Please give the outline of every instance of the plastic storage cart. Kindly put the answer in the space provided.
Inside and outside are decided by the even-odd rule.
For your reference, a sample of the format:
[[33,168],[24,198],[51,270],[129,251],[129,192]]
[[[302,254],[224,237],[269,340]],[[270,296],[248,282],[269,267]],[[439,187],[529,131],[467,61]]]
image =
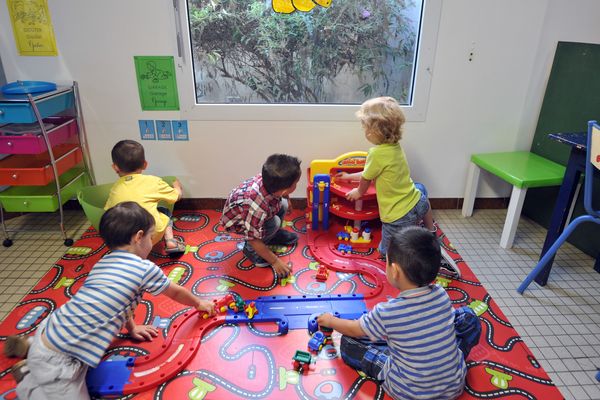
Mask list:
[[67,236],[64,225],[63,204],[74,197],[81,188],[94,182],[89,160],[77,83],[75,81],[72,86],[58,88],[45,92],[14,94],[0,93],[0,154],[8,154],[0,162],[0,186],[11,186],[0,193],[0,220],[5,237],[3,245],[8,248],[13,242],[9,234],[16,230],[9,230],[5,223],[4,212],[54,212],[58,210],[60,218],[59,227],[66,246],[72,245],[73,240]]

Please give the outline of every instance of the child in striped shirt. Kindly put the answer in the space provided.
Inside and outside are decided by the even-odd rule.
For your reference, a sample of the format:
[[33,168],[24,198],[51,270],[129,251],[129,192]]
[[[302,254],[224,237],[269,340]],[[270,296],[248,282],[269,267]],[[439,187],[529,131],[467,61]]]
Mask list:
[[30,372],[22,374],[16,390],[20,400],[35,399],[61,400],[72,399],[90,399],[85,380],[87,369],[96,367],[110,345],[124,326],[133,340],[151,340],[158,335],[157,329],[150,325],[138,325],[134,322],[133,313],[145,291],[157,296],[162,293],[175,301],[211,315],[215,313],[213,302],[198,298],[187,289],[171,282],[157,265],[146,259],[152,247],[152,237],[155,221],[151,214],[135,202],[123,202],[109,209],[102,217],[100,224],[100,234],[111,251],[95,264],[83,285],[72,298],[41,322],[28,350],[26,364]]
[[353,368],[360,369],[369,376],[381,382],[385,391],[395,399],[454,399],[462,393],[465,384],[466,368],[465,359],[472,347],[477,343],[481,330],[480,322],[472,310],[467,307],[454,311],[449,298],[444,289],[439,286],[430,284],[435,278],[439,270],[441,256],[439,243],[434,234],[423,228],[412,226],[392,235],[386,258],[386,275],[389,282],[401,292],[397,297],[381,303],[357,320],[344,320],[327,313],[318,317],[318,325],[332,328],[342,333],[340,349],[342,359]]

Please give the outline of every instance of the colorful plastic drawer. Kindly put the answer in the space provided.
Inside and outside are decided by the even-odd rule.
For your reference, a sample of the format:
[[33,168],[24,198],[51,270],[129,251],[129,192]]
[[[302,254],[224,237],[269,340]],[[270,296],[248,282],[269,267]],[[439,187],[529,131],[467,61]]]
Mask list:
[[[31,123],[37,121],[34,111],[28,99],[27,95],[0,95],[0,124],[13,123]],[[59,113],[74,106],[74,98],[72,88],[61,88],[54,91],[43,93],[33,97],[35,103],[40,113],[42,119]]]
[[[0,202],[3,208],[9,212],[53,212],[59,209],[57,190],[54,182],[45,186],[22,186],[12,187],[0,193]],[[63,204],[70,199],[74,197],[81,188],[89,185],[89,179],[83,168],[73,168],[58,178],[61,185],[61,199]]]
[[[31,124],[9,124],[0,126],[0,154],[39,154],[47,151],[47,147],[40,128],[38,124],[34,123],[31,127],[25,126]],[[47,130],[48,137],[52,147],[65,143],[74,141],[78,133],[76,120],[70,117],[50,117],[43,120]]]
[[[15,155],[9,156],[0,161],[0,185],[21,186],[45,185],[55,180],[54,173],[48,152],[38,155]],[[77,144],[65,144],[57,146],[53,149],[58,175],[61,175],[81,162],[83,159],[81,150]]]

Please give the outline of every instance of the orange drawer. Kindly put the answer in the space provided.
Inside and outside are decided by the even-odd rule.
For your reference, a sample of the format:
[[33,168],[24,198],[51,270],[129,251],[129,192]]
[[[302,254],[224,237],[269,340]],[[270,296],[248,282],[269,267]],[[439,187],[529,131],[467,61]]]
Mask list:
[[[48,152],[33,156],[31,155],[15,155],[9,156],[0,161],[0,185],[19,186],[30,186],[46,185],[54,180],[54,173],[51,164]],[[59,176],[83,161],[81,150],[77,144],[65,144],[54,147],[53,151]]]

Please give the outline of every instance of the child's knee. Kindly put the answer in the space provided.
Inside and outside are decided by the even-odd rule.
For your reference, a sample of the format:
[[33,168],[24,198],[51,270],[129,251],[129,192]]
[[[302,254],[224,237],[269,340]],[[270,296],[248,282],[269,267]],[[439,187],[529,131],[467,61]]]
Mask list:
[[482,329],[480,320],[473,310],[468,307],[464,306],[455,310],[455,321],[454,323],[460,349],[466,359],[471,350],[479,341]]
[[348,365],[355,369],[361,370],[362,368],[361,362],[365,352],[366,352],[366,348],[364,348],[357,341],[350,337],[343,335],[340,340],[340,354],[343,361]]

